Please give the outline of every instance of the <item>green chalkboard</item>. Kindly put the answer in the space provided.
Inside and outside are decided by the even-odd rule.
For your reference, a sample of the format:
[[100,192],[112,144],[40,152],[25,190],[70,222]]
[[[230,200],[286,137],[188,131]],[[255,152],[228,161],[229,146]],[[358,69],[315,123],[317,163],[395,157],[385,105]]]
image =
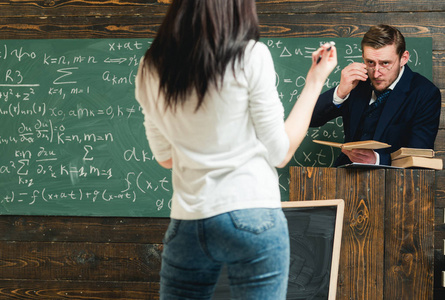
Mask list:
[[[73,40],[0,40],[0,214],[29,215],[140,216],[164,217],[169,216],[169,208],[172,192],[171,171],[163,169],[154,161],[144,133],[142,113],[134,97],[134,81],[140,59],[150,45],[151,39],[79,39]],[[336,86],[340,78],[340,70],[353,61],[361,61],[360,38],[323,39],[319,38],[264,38],[263,42],[269,46],[275,63],[278,89],[287,114],[301,92],[310,63],[311,53],[323,42],[334,40],[338,49],[339,65],[325,85],[325,89]],[[338,153],[332,148],[311,143],[313,138],[343,141],[342,120],[338,119],[320,128],[311,128],[301,147],[296,153],[290,165],[330,167]],[[407,43],[411,56],[410,67],[431,79],[432,75],[432,38],[408,38]],[[283,168],[279,173],[283,201],[288,200],[288,168]]]

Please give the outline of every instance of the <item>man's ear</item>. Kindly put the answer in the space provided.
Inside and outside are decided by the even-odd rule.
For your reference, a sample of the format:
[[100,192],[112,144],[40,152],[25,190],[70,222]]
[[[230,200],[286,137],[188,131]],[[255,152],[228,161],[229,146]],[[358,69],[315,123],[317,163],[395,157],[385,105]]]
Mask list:
[[401,59],[401,64],[400,62],[401,67],[405,65],[408,61],[410,56],[408,51],[407,50],[402,54]]

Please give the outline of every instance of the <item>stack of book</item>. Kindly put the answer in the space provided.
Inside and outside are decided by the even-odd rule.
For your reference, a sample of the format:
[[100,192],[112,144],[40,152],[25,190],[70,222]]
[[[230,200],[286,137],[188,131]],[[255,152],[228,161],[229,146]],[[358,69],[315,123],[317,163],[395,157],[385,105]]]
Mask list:
[[426,168],[430,169],[443,170],[443,162],[441,158],[435,158],[435,152],[431,149],[407,148],[402,147],[398,150],[390,154],[392,161],[391,165],[396,167],[407,168]]

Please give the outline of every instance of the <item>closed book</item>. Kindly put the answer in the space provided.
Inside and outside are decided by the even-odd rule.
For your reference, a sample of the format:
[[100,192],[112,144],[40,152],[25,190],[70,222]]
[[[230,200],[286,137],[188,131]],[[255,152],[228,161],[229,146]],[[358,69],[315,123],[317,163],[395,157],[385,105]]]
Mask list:
[[389,144],[377,141],[372,140],[341,143],[328,141],[314,140],[312,141],[316,143],[330,146],[344,149],[348,150],[357,149],[379,149],[391,147]]
[[443,162],[441,158],[432,158],[416,156],[405,156],[407,157],[400,158],[392,161],[391,165],[396,167],[407,168],[425,168],[438,170],[442,170],[443,168]]
[[390,154],[392,155],[391,156],[392,161],[393,160],[404,157],[409,156],[429,157],[430,158],[434,157],[435,154],[433,149],[410,148],[403,147]]

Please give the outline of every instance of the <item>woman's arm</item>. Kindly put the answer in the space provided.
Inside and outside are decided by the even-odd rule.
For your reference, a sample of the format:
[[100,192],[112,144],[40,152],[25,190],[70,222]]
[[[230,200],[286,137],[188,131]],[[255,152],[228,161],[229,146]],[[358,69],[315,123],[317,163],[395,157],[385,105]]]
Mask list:
[[165,161],[161,161],[163,162],[158,161],[158,164],[167,169],[171,169],[172,167],[172,158],[169,159]]
[[307,75],[305,86],[298,100],[295,104],[285,122],[285,130],[289,140],[289,148],[284,160],[277,167],[281,168],[286,166],[301,143],[306,135],[315,105],[327,78],[337,64],[337,55],[336,48],[327,43],[312,54],[312,65]]

